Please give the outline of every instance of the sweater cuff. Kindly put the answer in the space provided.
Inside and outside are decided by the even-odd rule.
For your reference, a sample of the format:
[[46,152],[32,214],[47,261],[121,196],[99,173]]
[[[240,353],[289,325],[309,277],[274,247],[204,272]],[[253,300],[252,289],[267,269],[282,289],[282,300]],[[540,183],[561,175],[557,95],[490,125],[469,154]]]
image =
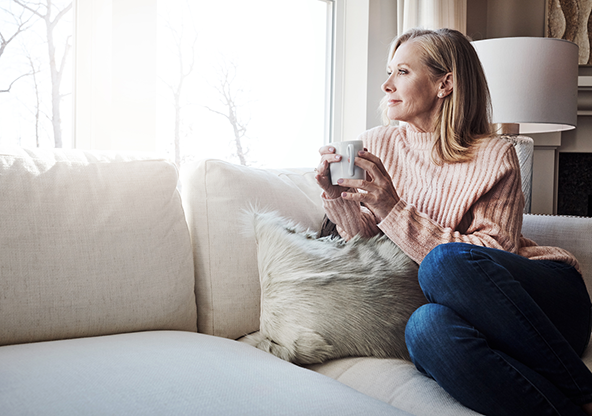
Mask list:
[[359,203],[352,201],[347,201],[340,197],[333,199],[326,198],[324,194],[322,196],[323,207],[329,219],[340,227],[347,235],[352,237],[358,233],[359,231],[356,226],[359,219],[360,211],[360,207]]
[[397,220],[400,216],[406,209],[408,205],[403,199],[399,199],[397,203],[385,218],[381,222],[377,224],[380,229],[387,235],[389,230],[397,229],[399,227]]

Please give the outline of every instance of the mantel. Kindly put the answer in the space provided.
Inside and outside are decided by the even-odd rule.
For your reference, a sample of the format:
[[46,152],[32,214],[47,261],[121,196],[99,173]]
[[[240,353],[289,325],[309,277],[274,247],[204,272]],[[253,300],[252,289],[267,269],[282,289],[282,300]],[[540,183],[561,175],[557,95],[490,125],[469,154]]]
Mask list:
[[592,76],[578,76],[578,116],[592,116]]

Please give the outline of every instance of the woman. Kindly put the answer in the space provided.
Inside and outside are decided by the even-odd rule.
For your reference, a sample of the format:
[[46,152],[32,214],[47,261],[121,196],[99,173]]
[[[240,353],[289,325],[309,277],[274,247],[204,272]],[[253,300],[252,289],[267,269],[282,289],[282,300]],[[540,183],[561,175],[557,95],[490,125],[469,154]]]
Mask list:
[[433,378],[457,400],[478,412],[490,415],[575,415],[592,414],[592,375],[580,359],[590,336],[590,301],[575,257],[561,248],[541,247],[521,236],[523,197],[517,156],[511,144],[491,135],[489,119],[489,93],[481,64],[469,41],[458,31],[444,29],[436,31],[411,30],[394,41],[389,55],[388,78],[383,85],[388,119],[406,122],[401,127],[383,125],[362,134],[367,151],[360,152],[354,163],[368,172],[368,180],[342,180],[335,187],[330,180],[329,164],[340,159],[331,146],[322,147],[316,179],[322,188],[325,211],[342,236],[348,239],[358,234],[369,237],[383,232],[419,264],[419,282],[429,302],[411,316],[406,329],[406,342],[413,361],[419,371]]

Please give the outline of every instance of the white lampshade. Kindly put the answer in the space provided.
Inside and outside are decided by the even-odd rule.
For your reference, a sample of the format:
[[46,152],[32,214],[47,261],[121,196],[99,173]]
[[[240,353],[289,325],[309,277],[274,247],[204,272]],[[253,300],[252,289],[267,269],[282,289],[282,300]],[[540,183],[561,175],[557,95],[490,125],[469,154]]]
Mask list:
[[472,42],[482,63],[492,98],[493,116],[492,123],[519,123],[521,134],[561,131],[573,129],[577,123],[578,48],[576,44],[563,40],[553,38],[516,37],[489,39]]

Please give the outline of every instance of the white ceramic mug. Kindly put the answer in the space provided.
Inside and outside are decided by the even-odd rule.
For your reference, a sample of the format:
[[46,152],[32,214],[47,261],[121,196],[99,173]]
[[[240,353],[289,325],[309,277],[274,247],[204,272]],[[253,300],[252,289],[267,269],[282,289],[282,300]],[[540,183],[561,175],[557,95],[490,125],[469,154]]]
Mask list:
[[338,185],[337,181],[340,179],[366,179],[366,172],[359,167],[354,165],[355,158],[359,152],[364,149],[362,140],[355,140],[353,141],[345,141],[332,143],[336,150],[335,154],[343,156],[341,160],[342,161],[330,163],[330,169],[331,177],[333,185]]

